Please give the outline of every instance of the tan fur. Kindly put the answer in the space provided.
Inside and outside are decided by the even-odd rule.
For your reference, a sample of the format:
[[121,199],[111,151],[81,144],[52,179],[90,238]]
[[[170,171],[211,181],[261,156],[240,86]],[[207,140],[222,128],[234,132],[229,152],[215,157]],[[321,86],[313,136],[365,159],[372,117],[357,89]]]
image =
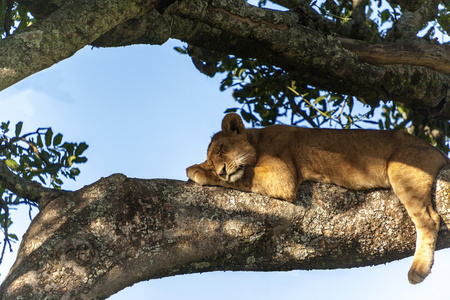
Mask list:
[[238,114],[227,114],[222,121],[222,131],[214,135],[208,148],[207,159],[204,163],[187,168],[187,177],[201,185],[216,185],[263,194],[291,202],[295,200],[298,187],[301,182],[308,180],[336,184],[350,189],[359,190],[375,188],[392,188],[407,210],[416,227],[417,233],[416,249],[412,266],[408,274],[409,281],[413,284],[421,282],[431,271],[440,218],[432,207],[431,196],[432,185],[439,170],[450,162],[444,154],[424,141],[401,131],[353,130],[311,129],[277,125],[261,129],[245,129],[241,119]]

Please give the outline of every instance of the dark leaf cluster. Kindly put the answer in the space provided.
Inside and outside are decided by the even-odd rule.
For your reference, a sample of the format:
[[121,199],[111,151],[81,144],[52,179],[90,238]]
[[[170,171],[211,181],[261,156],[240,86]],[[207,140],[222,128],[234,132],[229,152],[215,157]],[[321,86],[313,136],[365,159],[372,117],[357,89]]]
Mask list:
[[234,112],[239,111],[243,118],[254,126],[267,126],[275,124],[304,125],[312,127],[335,127],[342,128],[361,127],[360,123],[374,123],[367,118],[373,116],[373,109],[366,105],[364,113],[356,112],[354,108],[357,103],[356,98],[317,89],[309,85],[299,83],[293,80],[284,70],[271,66],[266,66],[253,59],[245,60],[234,57],[226,57],[221,62],[219,70],[227,74],[221,85],[220,89],[234,88],[234,98],[242,106],[228,109],[227,112]]

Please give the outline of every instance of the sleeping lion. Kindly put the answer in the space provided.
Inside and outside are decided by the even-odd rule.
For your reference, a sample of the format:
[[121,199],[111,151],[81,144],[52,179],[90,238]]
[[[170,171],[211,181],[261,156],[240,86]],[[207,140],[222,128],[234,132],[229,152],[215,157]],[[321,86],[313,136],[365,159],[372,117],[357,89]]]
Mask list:
[[222,130],[213,136],[207,152],[207,160],[199,165],[193,165],[187,169],[187,177],[201,185],[216,185],[245,191],[258,193],[292,202],[295,200],[298,187],[302,182],[307,180],[335,184],[349,189],[358,190],[377,188],[391,188],[403,204],[416,227],[417,235],[416,247],[413,263],[408,274],[409,282],[413,284],[420,283],[429,275],[433,263],[435,246],[440,220],[439,216],[432,207],[431,197],[433,182],[440,169],[449,164],[450,160],[444,154],[421,139],[399,131],[313,129],[276,125],[260,129],[245,129],[239,114],[226,114],[222,122]]

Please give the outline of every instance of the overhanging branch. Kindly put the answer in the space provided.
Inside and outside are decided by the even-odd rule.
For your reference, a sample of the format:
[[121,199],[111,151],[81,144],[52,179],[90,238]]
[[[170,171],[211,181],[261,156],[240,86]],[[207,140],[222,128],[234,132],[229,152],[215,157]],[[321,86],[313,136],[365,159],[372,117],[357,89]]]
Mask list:
[[[84,1],[75,1],[62,7],[25,31],[0,42],[0,90],[31,74],[43,69],[71,55],[89,43],[99,46],[120,46],[138,43],[151,43],[162,44],[169,38],[176,38],[203,49],[234,55],[244,58],[257,58],[265,63],[275,65],[288,71],[294,79],[321,89],[359,97],[362,101],[377,106],[380,100],[401,102],[423,112],[430,111],[442,118],[450,118],[450,110],[445,103],[450,99],[448,51],[444,46],[418,46],[409,50],[404,47],[400,52],[397,45],[388,44],[381,46],[362,45],[353,40],[341,40],[318,28],[306,26],[300,11],[290,11],[284,12],[254,7],[242,1],[187,0],[174,2],[159,12],[152,7],[152,1],[133,2],[110,0],[89,1],[81,8]],[[403,64],[392,66],[383,64],[390,63],[396,58]],[[418,48],[424,56],[419,60],[414,60]],[[384,55],[373,56],[374,51],[384,50]]]
[[[379,190],[354,192],[335,186],[305,182],[300,188],[297,202],[293,204],[263,196],[215,187],[201,187],[195,184],[169,180],[148,180],[128,179],[123,175],[113,175],[94,184],[50,202],[33,221],[21,244],[16,263],[0,288],[0,298],[15,299],[19,296],[50,299],[73,298],[105,298],[123,288],[139,281],[175,275],[220,270],[244,270],[267,271],[301,269],[320,269],[343,268],[379,264],[409,256],[413,253],[415,242],[414,226],[396,196],[388,190]],[[450,247],[450,212],[448,198],[450,186],[450,170],[440,171],[436,192],[436,209],[443,219],[437,248]],[[404,269],[405,282],[407,277]]]
[[149,7],[152,1],[128,1],[106,0],[97,0],[93,1],[70,1],[62,7],[26,29],[22,32],[0,41],[0,90],[4,89],[9,86],[32,74],[49,67],[58,62],[71,56],[76,52],[96,39],[110,29],[131,18],[141,16]]

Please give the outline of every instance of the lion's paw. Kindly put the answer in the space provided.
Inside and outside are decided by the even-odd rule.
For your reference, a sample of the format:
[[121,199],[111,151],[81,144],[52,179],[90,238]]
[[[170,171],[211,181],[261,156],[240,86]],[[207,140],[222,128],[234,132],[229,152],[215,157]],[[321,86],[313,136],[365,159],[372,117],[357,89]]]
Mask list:
[[186,170],[187,177],[198,184],[203,186],[204,185],[208,185],[213,184],[209,178],[211,176],[208,176],[207,171],[204,169],[199,165],[195,165],[188,167]]
[[408,279],[411,284],[417,284],[422,282],[431,272],[431,265],[426,263],[421,264],[415,263],[414,262],[408,273]]
[[[199,182],[198,177],[200,177],[195,175],[200,175],[197,173],[201,172],[201,167],[198,165],[194,165],[189,167],[186,169],[186,174],[188,178],[197,183],[199,183],[198,180]],[[197,181],[196,179],[197,177]]]

